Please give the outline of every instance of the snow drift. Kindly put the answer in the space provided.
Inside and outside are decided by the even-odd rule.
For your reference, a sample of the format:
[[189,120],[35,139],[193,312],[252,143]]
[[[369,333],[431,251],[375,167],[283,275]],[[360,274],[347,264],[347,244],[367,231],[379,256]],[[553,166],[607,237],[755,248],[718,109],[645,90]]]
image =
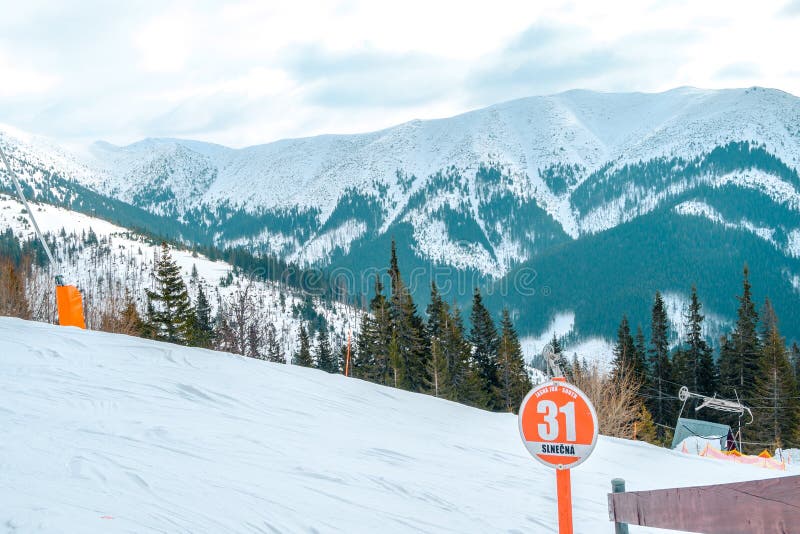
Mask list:
[[[519,438],[515,415],[486,412],[440,400],[317,371],[126,337],[0,317],[0,525],[13,532],[440,532],[555,532],[555,474],[529,457]],[[624,477],[632,490],[727,482],[776,476],[775,472],[690,456],[640,443],[602,437],[593,456],[573,473],[576,532],[593,533],[609,530],[606,495],[612,477]]]

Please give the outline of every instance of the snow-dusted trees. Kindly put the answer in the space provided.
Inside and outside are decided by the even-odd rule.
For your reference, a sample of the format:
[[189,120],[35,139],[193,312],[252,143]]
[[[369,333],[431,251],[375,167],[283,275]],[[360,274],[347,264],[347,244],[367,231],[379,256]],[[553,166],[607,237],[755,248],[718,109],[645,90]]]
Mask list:
[[191,339],[194,313],[186,286],[181,275],[180,267],[173,261],[167,243],[162,243],[160,254],[156,261],[154,276],[154,289],[146,291],[148,301],[147,306],[147,323],[153,338],[173,343],[185,344]]

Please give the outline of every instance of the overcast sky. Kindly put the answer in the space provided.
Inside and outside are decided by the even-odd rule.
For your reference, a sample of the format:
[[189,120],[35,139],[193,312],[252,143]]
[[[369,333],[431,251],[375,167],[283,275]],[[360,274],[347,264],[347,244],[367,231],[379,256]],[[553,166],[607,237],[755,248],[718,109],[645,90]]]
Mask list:
[[100,139],[122,144],[150,136],[178,136],[240,146],[321,133],[347,133],[374,130],[413,119],[443,117],[510,99],[580,88],[608,91],[660,91],[683,85],[712,88],[760,85],[800,94],[800,1],[593,1],[531,0],[483,2],[428,0],[281,1],[129,1],[0,0],[0,122],[67,142],[79,143]]

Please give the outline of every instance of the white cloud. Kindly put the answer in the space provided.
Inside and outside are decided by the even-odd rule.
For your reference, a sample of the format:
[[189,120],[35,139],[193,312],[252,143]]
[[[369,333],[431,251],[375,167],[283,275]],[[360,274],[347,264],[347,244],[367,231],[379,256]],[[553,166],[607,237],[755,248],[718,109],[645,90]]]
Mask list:
[[270,141],[281,137],[377,129],[414,118],[440,117],[508,99],[577,88],[624,91],[659,91],[682,85],[706,87],[771,86],[800,95],[800,77],[794,56],[800,47],[800,33],[785,1],[628,1],[595,2],[510,0],[493,4],[447,0],[408,0],[399,4],[364,0],[271,2],[244,0],[229,2],[174,0],[114,4],[89,0],[68,10],[55,0],[27,4],[11,18],[0,19],[0,121],[59,138],[128,142],[147,135],[183,135],[239,145]]
[[26,97],[46,93],[57,87],[59,80],[58,76],[33,69],[25,65],[25,61],[10,57],[0,51],[0,98]]

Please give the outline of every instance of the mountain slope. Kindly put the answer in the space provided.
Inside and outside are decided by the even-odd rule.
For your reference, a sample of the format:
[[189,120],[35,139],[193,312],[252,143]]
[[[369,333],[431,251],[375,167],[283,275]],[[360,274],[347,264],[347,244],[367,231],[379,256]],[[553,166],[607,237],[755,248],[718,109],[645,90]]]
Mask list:
[[[721,282],[700,297],[718,304],[734,295],[720,292],[736,286],[743,262],[757,262],[751,236],[770,248],[763,278],[785,303],[778,311],[789,339],[800,339],[800,322],[793,311],[800,303],[800,275],[795,262],[800,253],[800,98],[777,90],[758,88],[718,90],[680,88],[657,94],[575,91],[508,102],[445,119],[409,122],[377,132],[355,135],[327,135],[235,149],[190,140],[148,139],[122,148],[98,142],[84,154],[72,155],[26,136],[0,129],[0,143],[9,148],[12,161],[40,199],[125,220],[115,220],[187,241],[221,246],[240,245],[304,265],[344,274],[352,293],[370,293],[372,273],[386,265],[390,239],[395,238],[406,273],[414,273],[413,294],[424,307],[431,279],[455,289],[446,298],[468,300],[474,286],[510,285],[520,269],[561,268],[555,258],[561,250],[593,249],[597,234],[628,235],[632,238],[615,245],[635,255],[639,239],[660,239],[641,272],[680,269],[664,287],[663,276],[637,279],[616,274],[627,271],[623,255],[599,260],[597,277],[610,287],[604,294],[594,285],[579,300],[552,296],[540,307],[535,300],[514,301],[513,306],[532,316],[522,323],[544,327],[555,314],[605,306],[602,317],[577,317],[583,335],[613,335],[609,318],[646,307],[647,302],[613,298],[634,282],[649,296],[657,290],[687,293],[692,283],[701,283],[689,264],[675,265],[673,250],[686,248],[679,230],[656,235],[651,221],[668,216],[675,227],[700,226],[693,238],[717,237],[721,242],[701,242],[694,250],[715,256]],[[728,305],[714,310],[731,318]],[[0,170],[0,188],[9,186]]]
[[[121,336],[0,318],[0,423],[5,437],[0,442],[0,523],[12,531],[37,532],[377,532],[464,532],[519,531],[555,532],[554,473],[531,459],[521,444],[514,415],[489,413],[444,401],[321,372]],[[611,478],[622,476],[631,490],[727,482],[776,476],[777,472],[686,455],[635,442],[601,437],[594,455],[572,473],[576,533],[593,533],[609,528],[605,499]]]

